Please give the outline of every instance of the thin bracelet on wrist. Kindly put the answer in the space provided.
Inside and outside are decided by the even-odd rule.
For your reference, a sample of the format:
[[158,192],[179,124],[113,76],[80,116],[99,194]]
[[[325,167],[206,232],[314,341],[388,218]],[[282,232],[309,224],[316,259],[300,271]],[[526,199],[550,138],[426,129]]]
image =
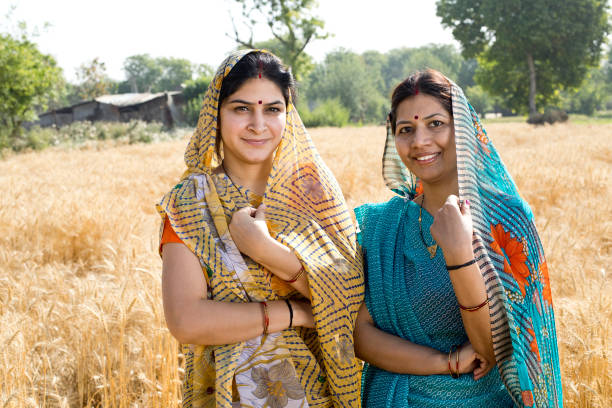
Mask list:
[[[456,345],[453,345],[449,351],[448,356],[448,367],[449,373],[453,379],[459,378],[458,369],[458,350]],[[456,370],[458,371],[454,372],[452,371],[451,362],[451,358],[453,351],[457,351],[457,357]]]
[[305,271],[304,267],[302,265],[299,270],[294,277],[288,280],[285,280],[286,283],[293,283],[297,281],[302,275]]
[[475,263],[476,263],[476,259],[474,258],[469,261],[465,263],[458,265],[446,265],[447,272],[448,271],[455,270],[463,268],[471,265]]
[[473,312],[477,311],[489,303],[489,299],[487,298],[484,302],[476,306],[472,307],[466,307],[460,304],[459,305],[460,309],[466,311]]
[[263,335],[265,336],[268,334],[269,322],[268,306],[266,301],[262,301],[261,303],[263,311],[264,322],[263,329]]
[[285,299],[285,301],[288,307],[289,311],[290,321],[289,319],[289,324],[288,328],[292,328],[293,322],[293,309],[289,300],[290,299]]
[[460,374],[459,373],[459,350],[458,346],[455,352],[456,352],[456,370],[455,374],[457,376],[453,378],[459,378]]

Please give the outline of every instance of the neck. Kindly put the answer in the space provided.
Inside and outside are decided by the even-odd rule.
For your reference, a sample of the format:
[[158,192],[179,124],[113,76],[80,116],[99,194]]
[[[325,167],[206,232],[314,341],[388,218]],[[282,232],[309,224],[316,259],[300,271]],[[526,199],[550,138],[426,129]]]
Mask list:
[[434,214],[436,212],[442,207],[449,195],[453,194],[458,196],[458,182],[456,178],[448,183],[440,184],[434,184],[434,185],[423,183],[423,194],[426,198],[425,199],[424,207],[430,214]]
[[223,168],[226,174],[232,181],[232,182],[257,194],[263,196],[266,188],[268,179],[272,166],[272,159],[266,161],[261,163],[251,164],[246,164],[243,162],[239,162],[233,158],[226,156],[222,162]]

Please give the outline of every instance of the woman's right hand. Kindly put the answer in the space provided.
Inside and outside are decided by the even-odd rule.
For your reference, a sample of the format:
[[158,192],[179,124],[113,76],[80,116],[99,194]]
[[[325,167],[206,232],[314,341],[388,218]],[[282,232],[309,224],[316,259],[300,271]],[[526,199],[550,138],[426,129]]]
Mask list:
[[312,308],[310,302],[306,300],[290,300],[293,310],[294,315],[293,318],[293,326],[296,327],[298,326],[310,328],[314,328],[314,317],[312,312]]
[[[459,373],[464,374],[473,372],[475,381],[483,377],[488,370],[488,366],[489,364],[486,359],[476,352],[469,341],[459,347],[456,353],[459,353]],[[456,355],[454,352],[451,357],[451,367],[456,370]]]

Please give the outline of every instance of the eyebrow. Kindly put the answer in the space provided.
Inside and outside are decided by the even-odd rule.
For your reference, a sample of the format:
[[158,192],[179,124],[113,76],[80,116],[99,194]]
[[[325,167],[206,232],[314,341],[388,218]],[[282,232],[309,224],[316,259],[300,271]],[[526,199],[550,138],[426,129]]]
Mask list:
[[[425,120],[433,117],[438,115],[440,116],[447,117],[441,113],[434,113],[432,114],[427,116],[423,118]],[[413,122],[409,120],[399,120],[401,121],[396,122],[396,126],[398,125],[405,124],[409,124]]]
[[[249,105],[253,105],[257,104],[253,102],[249,102],[241,99],[235,99],[230,101],[227,103],[233,104],[231,103],[236,103]],[[277,100],[272,102],[264,104],[264,105],[269,106],[271,105],[282,104],[283,102],[279,100]]]

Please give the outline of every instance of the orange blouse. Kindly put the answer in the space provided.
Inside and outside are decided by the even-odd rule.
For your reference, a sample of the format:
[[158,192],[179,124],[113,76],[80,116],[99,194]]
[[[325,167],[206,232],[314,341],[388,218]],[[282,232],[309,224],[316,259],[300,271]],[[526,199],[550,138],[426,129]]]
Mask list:
[[163,244],[168,243],[183,243],[181,239],[178,236],[172,227],[167,217],[166,216],[164,223],[163,231],[161,240],[160,245],[160,251]]

